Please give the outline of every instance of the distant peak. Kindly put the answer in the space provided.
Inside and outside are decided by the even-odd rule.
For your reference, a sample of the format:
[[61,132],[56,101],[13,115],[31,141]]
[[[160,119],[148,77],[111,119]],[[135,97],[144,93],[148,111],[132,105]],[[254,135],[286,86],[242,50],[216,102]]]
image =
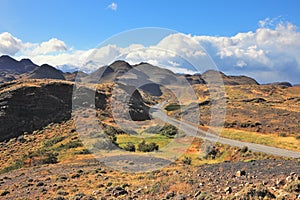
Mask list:
[[53,67],[47,64],[43,64],[39,67],[44,68],[53,68]]
[[131,65],[125,61],[121,60],[116,60],[118,61],[115,61],[111,64],[107,67],[109,67],[113,69],[123,68],[126,67],[124,68],[129,68],[129,69],[133,67]]
[[7,55],[2,55],[0,58],[1,59],[7,60],[11,60],[16,61],[15,59]]
[[110,63],[110,66],[117,65],[126,65],[130,66],[130,64],[123,60],[118,60],[114,61],[111,65]]
[[19,61],[25,65],[35,65],[30,59],[24,58],[25,59],[22,59]]

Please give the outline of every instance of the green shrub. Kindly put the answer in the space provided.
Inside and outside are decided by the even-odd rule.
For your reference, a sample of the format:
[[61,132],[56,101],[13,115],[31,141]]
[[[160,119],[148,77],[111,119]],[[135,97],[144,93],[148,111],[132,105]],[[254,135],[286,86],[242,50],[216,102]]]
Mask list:
[[136,151],[135,146],[132,142],[129,142],[122,148],[127,151],[134,152]]
[[73,148],[82,147],[83,145],[83,143],[79,140],[75,140],[77,141],[71,141],[64,145],[64,148],[68,149]]
[[165,108],[165,110],[169,111],[173,111],[177,110],[181,108],[181,105],[177,104],[169,104],[171,105],[167,105]]
[[76,141],[71,141],[65,144],[62,144],[58,147],[53,150],[56,150],[58,151],[65,150],[73,148],[82,147],[83,145],[83,143],[79,140],[74,140]]
[[24,166],[24,162],[23,161],[18,159],[19,160],[17,160],[9,166],[4,168],[0,171],[1,175],[3,173],[6,173],[10,171],[22,168]]
[[164,126],[160,132],[161,134],[165,136],[170,138],[174,138],[176,134],[177,135],[178,134],[178,130],[177,127],[176,127],[172,125],[168,124]]
[[87,149],[82,149],[82,150],[74,152],[74,154],[80,154],[78,155],[87,154],[91,154],[91,152]]
[[114,136],[118,134],[124,134],[125,132],[118,128],[116,128],[112,126],[107,125],[107,126],[103,128],[103,130],[105,134],[110,136]]
[[191,165],[192,160],[191,157],[185,156],[182,161],[183,164]]
[[41,160],[41,163],[44,164],[54,164],[58,162],[58,157],[57,159],[58,154],[56,153],[47,153],[44,159]]
[[44,146],[46,147],[50,147],[64,140],[66,138],[62,136],[57,136],[55,137],[50,139],[44,142]]
[[279,136],[282,137],[287,137],[287,134],[285,133],[279,133]]
[[159,147],[156,143],[152,142],[147,144],[144,140],[142,142],[138,144],[138,151],[145,152],[149,152],[156,151],[160,148]]
[[248,147],[247,146],[243,146],[240,151],[243,153],[246,153],[248,151]]

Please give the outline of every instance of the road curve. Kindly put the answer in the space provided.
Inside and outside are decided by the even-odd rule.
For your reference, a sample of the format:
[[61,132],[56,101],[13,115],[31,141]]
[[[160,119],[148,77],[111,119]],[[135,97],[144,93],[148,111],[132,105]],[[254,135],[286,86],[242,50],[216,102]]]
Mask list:
[[[213,142],[218,142],[223,144],[227,144],[233,146],[240,147],[247,146],[249,150],[255,151],[257,152],[261,152],[277,156],[296,158],[300,158],[300,152],[288,150],[280,148],[274,147],[258,144],[248,142],[244,142],[230,139],[218,136],[202,130],[198,128],[197,127],[181,121],[170,117],[165,114],[166,113],[162,111],[163,105],[164,107],[165,101],[164,103],[155,105],[151,108],[150,113],[154,118],[158,118],[163,121],[179,128],[187,135],[200,138],[206,140]],[[198,134],[193,134],[196,133]]]

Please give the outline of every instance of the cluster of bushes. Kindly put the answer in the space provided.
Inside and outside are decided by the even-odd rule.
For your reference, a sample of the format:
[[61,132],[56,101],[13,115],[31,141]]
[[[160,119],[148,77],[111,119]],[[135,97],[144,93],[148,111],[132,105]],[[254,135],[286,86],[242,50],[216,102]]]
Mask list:
[[168,124],[166,125],[165,125],[162,129],[160,133],[161,134],[165,136],[170,138],[174,138],[178,133],[178,131],[177,127],[176,127],[172,125]]
[[83,143],[79,140],[74,140],[76,141],[71,141],[65,144],[61,144],[56,150],[70,149],[73,148],[82,147],[83,145]]
[[129,142],[122,148],[127,151],[134,152],[137,150],[139,151],[142,152],[150,152],[157,151],[159,150],[159,146],[155,143],[154,142],[146,143],[146,141],[144,140],[137,145],[137,149],[136,148],[134,144],[135,143]]
[[169,124],[164,125],[163,127],[158,125],[149,127],[149,128],[144,131],[147,133],[155,134],[158,133],[162,135],[166,136],[170,138],[174,138],[178,133],[178,131],[177,127],[174,126]]
[[147,143],[146,142],[144,139],[142,142],[138,144],[138,151],[145,152],[149,152],[156,151],[160,148],[159,147],[156,143],[153,142]]
[[205,154],[204,158],[207,159],[215,159],[220,153],[218,149],[217,150],[216,146],[207,145],[204,150]]
[[111,141],[116,142],[116,135],[120,134],[124,134],[126,133],[122,130],[118,128],[116,128],[112,126],[107,125],[102,128],[101,132],[99,132],[93,131],[89,133],[89,136],[93,138],[106,138],[108,137]]
[[127,151],[134,152],[136,151],[135,145],[131,142],[129,142],[122,148]]

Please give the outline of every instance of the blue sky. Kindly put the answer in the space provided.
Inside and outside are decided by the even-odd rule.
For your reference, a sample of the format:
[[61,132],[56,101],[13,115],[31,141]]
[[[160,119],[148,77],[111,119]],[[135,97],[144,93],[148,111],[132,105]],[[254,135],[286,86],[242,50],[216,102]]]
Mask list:
[[[282,0],[253,0],[249,1],[231,0],[184,1],[138,0],[132,0],[128,1],[124,0],[115,1],[99,0],[78,1],[58,0],[1,0],[0,25],[0,32],[9,32],[15,36],[25,41],[36,42],[40,42],[55,37],[64,41],[69,45],[74,46],[79,49],[85,49],[93,47],[102,41],[113,35],[123,31],[135,28],[148,27],[162,27],[176,30],[183,33],[198,35],[207,35],[230,36],[240,32],[244,32],[255,30],[258,25],[258,21],[267,18],[275,18],[279,16],[296,25],[299,26],[300,22],[300,1]],[[117,5],[117,9],[115,12],[107,7],[114,1]]]
[[[0,54],[9,54],[18,58],[29,57],[39,64],[43,62],[49,62],[56,67],[64,64],[77,65],[79,63],[70,63],[71,58],[65,60],[61,59],[71,55],[78,55],[94,48],[100,43],[114,35],[127,30],[145,27],[160,27],[174,30],[194,37],[206,50],[221,70],[231,74],[243,74],[255,76],[262,82],[266,82],[280,79],[280,81],[289,80],[299,82],[296,75],[300,75],[300,61],[295,57],[299,57],[298,43],[291,47],[291,42],[286,43],[284,38],[298,39],[300,22],[300,1],[294,0],[259,0],[244,1],[236,0],[185,1],[139,0],[118,0],[114,1],[102,0],[77,1],[57,0],[1,0],[0,23]],[[156,45],[157,40],[149,39],[148,35],[154,37],[155,31],[143,35],[135,42],[144,45]],[[263,43],[258,39],[267,34],[271,37],[269,43]],[[231,42],[238,40],[243,41],[237,45],[224,45],[227,40]],[[159,32],[158,36],[159,40],[167,35]],[[274,57],[278,58],[277,62],[269,63]],[[109,47],[109,51],[117,51],[115,47]],[[59,55],[60,57],[54,59],[53,55]],[[125,47],[119,42],[118,47]],[[11,39],[10,46],[6,44]],[[260,29],[264,29],[261,35]],[[263,73],[259,75],[260,69]],[[275,46],[276,51],[272,52]],[[240,33],[245,35],[240,37]],[[247,40],[253,41],[251,44]],[[55,59],[61,61],[54,62]],[[267,65],[272,65],[269,69]],[[248,34],[250,32],[255,35]]]

